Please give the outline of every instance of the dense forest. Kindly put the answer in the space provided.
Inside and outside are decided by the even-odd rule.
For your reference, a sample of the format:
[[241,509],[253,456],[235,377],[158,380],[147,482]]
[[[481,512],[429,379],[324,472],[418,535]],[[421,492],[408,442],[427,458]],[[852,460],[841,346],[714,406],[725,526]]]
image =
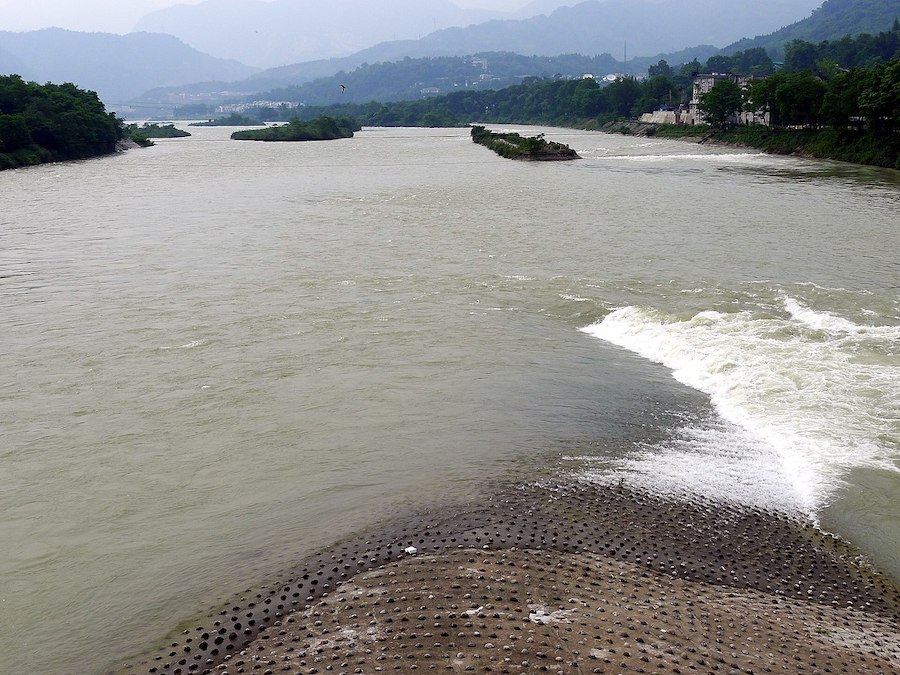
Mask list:
[[523,83],[498,90],[463,90],[439,97],[390,103],[371,102],[362,104],[346,103],[324,107],[308,106],[291,109],[290,114],[301,119],[312,119],[322,114],[355,118],[365,126],[413,126],[442,127],[463,126],[472,121],[515,122],[530,122],[560,125],[579,125],[592,120],[603,122],[618,118],[628,118],[641,108],[651,109],[666,102],[678,103],[681,95],[690,85],[690,74],[670,76],[656,76],[643,82],[626,76],[604,86],[593,78],[567,79],[557,78],[526,78]]
[[80,159],[114,152],[118,141],[124,138],[126,133],[122,123],[111,113],[107,113],[95,92],[82,90],[70,83],[41,85],[25,81],[18,75],[0,76],[0,169],[19,167],[53,161]]

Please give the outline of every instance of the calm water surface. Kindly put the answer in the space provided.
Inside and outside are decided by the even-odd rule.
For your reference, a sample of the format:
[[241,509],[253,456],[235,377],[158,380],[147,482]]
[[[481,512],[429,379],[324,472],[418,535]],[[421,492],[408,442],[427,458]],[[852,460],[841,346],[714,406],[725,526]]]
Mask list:
[[473,495],[478,481],[538,455],[562,456],[581,478],[602,483],[623,478],[653,490],[765,505],[810,516],[853,541],[900,578],[900,262],[900,180],[897,173],[682,143],[536,128],[580,151],[583,161],[551,164],[510,163],[471,143],[465,130],[367,129],[342,142],[295,144],[231,143],[228,129],[195,128],[191,137],[105,159],[0,172],[0,672],[100,672],[150,645],[179,622],[325,545],[394,512],[432,499]]

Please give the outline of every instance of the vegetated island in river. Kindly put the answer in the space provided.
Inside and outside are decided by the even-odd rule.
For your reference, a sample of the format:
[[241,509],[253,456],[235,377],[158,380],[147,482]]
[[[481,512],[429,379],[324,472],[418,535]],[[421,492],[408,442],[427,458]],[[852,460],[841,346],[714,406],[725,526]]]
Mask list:
[[130,139],[142,147],[148,147],[154,145],[152,138],[173,138],[188,137],[192,135],[188,132],[177,128],[173,124],[163,125],[156,123],[144,123],[141,127],[136,124],[127,124],[126,130]]
[[475,143],[485,146],[501,156],[510,159],[529,161],[565,161],[581,158],[578,154],[566,145],[556,142],[545,140],[543,134],[533,137],[524,137],[514,132],[503,133],[491,132],[482,126],[473,126],[471,133],[472,139]]
[[240,115],[236,113],[233,113],[226,117],[216,118],[201,122],[192,122],[187,126],[203,127],[224,126],[264,126],[264,123],[259,120]]
[[132,135],[136,132],[141,134],[149,138],[171,138],[190,137],[191,133],[181,129],[176,128],[174,124],[145,123],[141,126],[134,124],[128,125],[128,130]]
[[231,135],[231,139],[240,140],[273,141],[307,141],[330,140],[353,137],[355,131],[360,130],[360,125],[353,119],[344,117],[336,118],[325,116],[320,116],[310,121],[305,122],[295,119],[284,125],[235,132]]

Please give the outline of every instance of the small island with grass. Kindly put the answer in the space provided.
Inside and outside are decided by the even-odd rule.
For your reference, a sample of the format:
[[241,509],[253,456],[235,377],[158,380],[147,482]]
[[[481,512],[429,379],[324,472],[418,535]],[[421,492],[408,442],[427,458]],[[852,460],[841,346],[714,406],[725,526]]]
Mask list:
[[543,133],[533,137],[524,137],[515,132],[505,133],[490,132],[484,126],[473,126],[471,133],[473,141],[490,149],[501,156],[510,159],[529,161],[563,161],[580,159],[579,155],[565,144],[545,140]]
[[228,116],[212,119],[201,122],[192,122],[187,126],[202,127],[233,126],[264,126],[264,123],[252,118],[241,115],[237,113],[233,113]]
[[136,125],[129,125],[129,128],[134,127],[135,130],[143,134],[149,138],[173,138],[190,137],[191,133],[175,127],[173,123],[165,124],[161,124],[153,122],[148,122],[139,127]]
[[154,145],[150,139],[159,138],[178,138],[192,136],[189,132],[177,128],[172,124],[161,125],[157,123],[145,123],[140,126],[136,124],[128,124],[126,130],[131,140],[143,147]]
[[343,117],[339,118],[320,116],[312,120],[304,122],[297,119],[292,120],[287,124],[258,129],[240,131],[232,133],[231,138],[237,140],[276,141],[307,141],[330,140],[353,137],[355,131],[360,130],[360,126],[355,120]]

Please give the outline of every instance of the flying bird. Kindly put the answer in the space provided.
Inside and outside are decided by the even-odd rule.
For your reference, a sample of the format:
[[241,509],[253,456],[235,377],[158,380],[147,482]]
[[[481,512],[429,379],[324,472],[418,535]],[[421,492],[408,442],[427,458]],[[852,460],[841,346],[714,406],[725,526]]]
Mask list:
[[346,88],[346,85],[344,84],[340,84],[341,92],[343,94]]

